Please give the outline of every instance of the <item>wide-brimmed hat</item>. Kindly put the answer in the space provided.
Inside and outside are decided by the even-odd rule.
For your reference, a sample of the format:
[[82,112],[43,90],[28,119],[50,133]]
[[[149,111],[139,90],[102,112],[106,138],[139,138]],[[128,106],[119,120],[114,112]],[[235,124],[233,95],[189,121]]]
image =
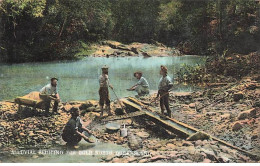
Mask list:
[[106,65],[104,65],[104,67],[103,65],[101,69],[106,69],[110,68]]
[[161,70],[166,73],[168,72],[168,70],[166,66],[162,65],[161,66]]

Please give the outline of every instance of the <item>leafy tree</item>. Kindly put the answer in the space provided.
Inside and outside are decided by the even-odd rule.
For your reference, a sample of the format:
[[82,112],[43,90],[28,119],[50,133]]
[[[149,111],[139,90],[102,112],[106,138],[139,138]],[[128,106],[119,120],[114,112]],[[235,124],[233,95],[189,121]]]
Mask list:
[[160,1],[158,0],[110,0],[112,13],[115,20],[115,27],[113,31],[113,35],[112,38],[124,42],[133,42],[137,41],[142,42],[150,42],[156,38],[156,32],[158,24],[157,21],[158,14]]
[[215,55],[226,55],[234,52],[246,54],[255,51],[259,50],[260,37],[259,28],[259,4],[252,0],[203,0],[199,1],[177,0],[4,0],[0,2],[0,59],[9,62],[46,61],[68,59],[75,59],[77,55],[78,50],[93,42],[98,42],[105,39],[116,40],[127,43],[134,42],[145,42],[150,43],[158,41],[169,46],[177,47],[186,54]]

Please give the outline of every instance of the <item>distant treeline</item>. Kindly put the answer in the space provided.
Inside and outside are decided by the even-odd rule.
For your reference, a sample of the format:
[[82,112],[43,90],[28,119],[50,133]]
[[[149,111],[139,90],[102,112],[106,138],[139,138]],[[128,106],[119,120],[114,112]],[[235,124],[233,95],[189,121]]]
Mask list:
[[212,55],[219,55],[225,53],[233,53],[233,52],[245,54],[250,52],[259,50],[260,36],[260,14],[259,3],[254,0],[2,0],[0,8],[0,60],[8,62],[47,61],[63,59],[74,59],[77,52],[82,46],[82,43],[87,44],[104,40],[116,40],[124,43],[137,42],[141,42],[152,43],[157,41],[169,46],[173,46],[178,48],[183,52],[189,54]]

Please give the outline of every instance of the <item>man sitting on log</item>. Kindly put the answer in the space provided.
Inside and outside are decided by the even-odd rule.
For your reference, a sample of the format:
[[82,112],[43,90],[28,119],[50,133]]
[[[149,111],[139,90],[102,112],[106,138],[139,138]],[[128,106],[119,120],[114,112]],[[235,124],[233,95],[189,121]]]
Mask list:
[[142,76],[142,72],[135,72],[134,74],[134,78],[135,76],[138,80],[138,82],[133,86],[129,89],[127,90],[135,90],[138,94],[138,96],[136,97],[144,96],[148,94],[149,94],[149,85],[147,80]]
[[45,102],[45,115],[47,116],[49,115],[49,111],[50,105],[51,100],[54,100],[53,114],[58,114],[57,109],[58,111],[58,104],[60,101],[60,97],[58,93],[57,87],[57,83],[58,79],[54,77],[55,78],[51,78],[51,83],[50,83],[43,87],[40,91],[40,95],[41,99],[43,99]]
[[86,141],[91,143],[95,142],[93,140],[89,138],[81,132],[85,131],[89,133],[90,134],[92,134],[91,131],[86,128],[82,126],[81,120],[79,116],[80,114],[79,109],[75,107],[72,107],[70,111],[71,115],[71,117],[70,119],[65,126],[62,135],[62,139],[66,142],[68,146],[75,146],[80,142],[82,138]]

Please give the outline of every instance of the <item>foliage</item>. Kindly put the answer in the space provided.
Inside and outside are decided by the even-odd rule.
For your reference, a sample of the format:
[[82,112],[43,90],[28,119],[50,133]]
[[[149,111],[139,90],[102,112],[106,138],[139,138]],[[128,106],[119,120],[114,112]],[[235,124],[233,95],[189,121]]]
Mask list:
[[2,48],[7,51],[1,52],[1,56],[4,56],[7,62],[45,61],[68,59],[72,59],[77,51],[75,48],[80,48],[80,40],[91,42],[100,40],[107,37],[107,36],[113,27],[111,15],[108,3],[108,1],[104,0],[100,1],[90,0],[22,0],[18,1],[4,0],[1,5],[1,9],[0,18],[3,23],[1,29],[2,34],[1,38]]
[[217,54],[222,55],[223,51],[228,50],[231,52],[243,53],[245,54],[259,49],[260,36],[259,29],[259,5],[255,1],[237,0],[223,1],[225,0],[210,1],[192,1],[170,0],[166,3],[161,4],[161,10],[159,19],[160,24],[162,27],[161,38],[158,39],[163,43],[175,43],[179,44],[179,47],[183,52],[191,54]]
[[204,70],[204,66],[202,65],[198,65],[198,64],[194,66],[185,64],[182,64],[181,68],[174,74],[176,74],[176,78],[175,79],[179,82],[202,82],[202,80],[205,74]]
[[224,57],[225,56],[217,57],[208,57],[206,61],[205,65],[197,65],[193,66],[185,64],[183,64],[179,70],[174,74],[176,74],[176,78],[175,79],[179,82],[201,83],[202,82],[216,82],[225,80],[226,81],[233,80],[229,78],[232,77],[236,79],[240,79],[244,76],[250,75],[259,75],[260,61],[260,56],[259,52],[254,52],[247,55],[234,54]]
[[155,39],[158,24],[157,23],[157,19],[159,11],[160,0],[111,0],[112,11],[113,17],[115,21],[115,27],[113,31],[114,39],[124,42],[150,42]]
[[247,54],[259,50],[260,37],[259,28],[259,5],[253,0],[215,0],[192,1],[182,0],[2,0],[0,4],[0,61],[13,62],[40,61],[46,61],[77,58],[79,52],[89,48],[83,46],[82,42],[88,45],[93,42],[97,42],[104,39],[109,40],[116,40],[123,43],[138,42],[156,43],[158,41],[170,47],[174,46],[180,49],[184,54],[216,55],[216,57],[233,53]]

